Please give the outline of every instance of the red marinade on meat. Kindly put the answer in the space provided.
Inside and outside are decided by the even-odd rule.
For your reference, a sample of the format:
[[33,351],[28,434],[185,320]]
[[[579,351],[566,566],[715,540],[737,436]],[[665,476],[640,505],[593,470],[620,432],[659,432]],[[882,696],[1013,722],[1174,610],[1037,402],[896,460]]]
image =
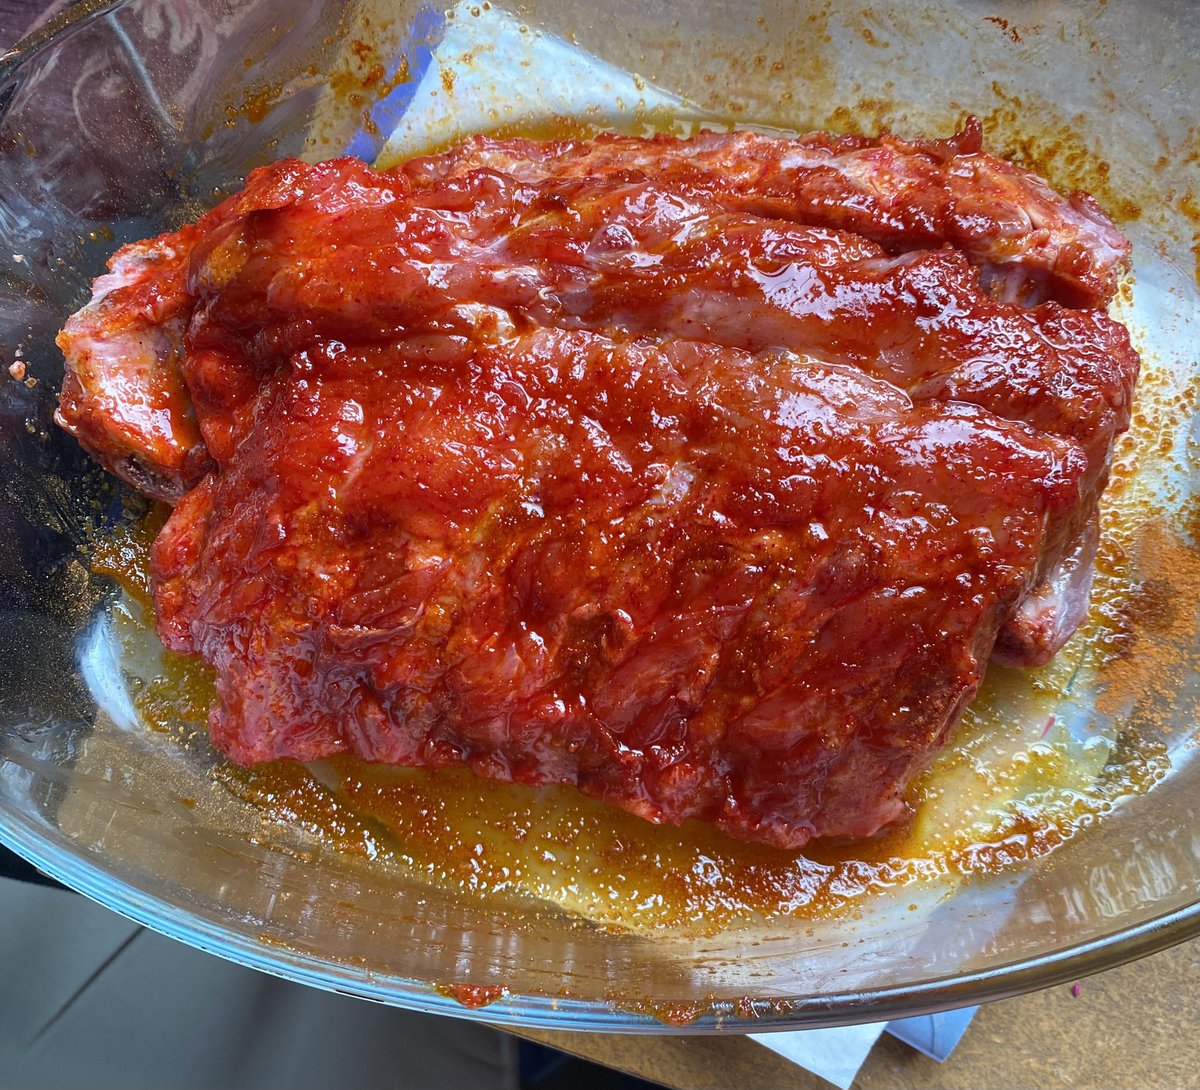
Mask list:
[[903,813],[905,788],[950,738],[990,659],[1029,666],[1049,660],[1085,613],[1100,501],[1116,436],[1127,427],[1138,362],[1125,329],[1105,313],[1129,246],[1089,197],[1061,197],[1036,175],[984,153],[973,122],[946,141],[702,133],[691,140],[615,138],[562,142],[476,140],[382,173],[347,158],[314,165],[286,160],[253,172],[243,190],[182,231],[123,249],[59,337],[68,365],[58,420],[113,471],[175,508],[154,549],[154,594],[163,642],[215,667],[219,700],[210,722],[215,744],[239,763],[349,754],[414,767],[464,763],[488,778],[569,785],[656,822],[708,821],[736,837],[793,849],[814,836],[868,836]]

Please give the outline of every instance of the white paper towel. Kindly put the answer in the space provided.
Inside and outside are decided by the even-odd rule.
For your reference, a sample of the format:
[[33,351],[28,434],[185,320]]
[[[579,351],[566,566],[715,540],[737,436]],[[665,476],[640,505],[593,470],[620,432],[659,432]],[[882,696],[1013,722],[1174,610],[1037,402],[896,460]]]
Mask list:
[[969,1008],[878,1023],[804,1031],[749,1035],[757,1042],[844,1090],[848,1089],[880,1036],[886,1032],[940,1063],[944,1061],[961,1040],[978,1008]]
[[885,1022],[793,1032],[750,1035],[753,1040],[812,1072],[843,1090],[848,1090],[862,1065],[886,1027]]

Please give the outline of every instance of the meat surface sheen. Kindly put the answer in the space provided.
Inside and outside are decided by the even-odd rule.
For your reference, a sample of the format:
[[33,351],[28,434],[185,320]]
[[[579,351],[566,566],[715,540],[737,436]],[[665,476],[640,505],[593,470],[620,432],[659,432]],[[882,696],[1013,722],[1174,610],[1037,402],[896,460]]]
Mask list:
[[1089,195],[1077,192],[1064,198],[1033,172],[982,152],[982,128],[973,117],[955,137],[939,141],[907,141],[888,135],[876,139],[816,133],[794,139],[751,132],[703,133],[689,139],[603,135],[592,140],[544,141],[475,137],[450,154],[413,160],[404,169],[417,185],[488,168],[522,180],[642,175],[667,185],[685,185],[706,190],[724,206],[808,225],[845,229],[882,243],[893,253],[953,244],[984,269],[986,280],[1001,297],[1029,303],[1052,299],[1074,306],[1105,306],[1116,291],[1117,275],[1128,261],[1131,246]]
[[198,231],[187,229],[121,249],[110,264],[110,272],[94,281],[92,301],[69,319],[57,340],[68,360],[56,420],[109,468],[148,496],[173,503],[200,480],[210,464],[178,365],[192,302],[185,289],[190,251]]
[[1045,661],[1072,635],[1086,604],[1099,503],[1115,437],[1127,426],[1138,361],[1124,329],[1100,309],[1128,246],[1088,200],[1059,197],[1034,176],[983,154],[972,127],[948,141],[703,134],[690,142],[609,137],[590,142],[481,141],[382,173],[348,159],[313,165],[287,160],[253,172],[244,190],[183,231],[125,249],[59,338],[69,361],[60,420],[113,470],[176,507],[154,550],[155,596],[163,642],[215,666],[220,700],[210,719],[215,744],[240,763],[343,753],[409,766],[466,763],[484,776],[530,783],[566,783],[655,821],[705,820],[741,838],[795,848],[814,836],[867,836],[901,814],[905,787],[947,740],[991,657],[1019,665]]

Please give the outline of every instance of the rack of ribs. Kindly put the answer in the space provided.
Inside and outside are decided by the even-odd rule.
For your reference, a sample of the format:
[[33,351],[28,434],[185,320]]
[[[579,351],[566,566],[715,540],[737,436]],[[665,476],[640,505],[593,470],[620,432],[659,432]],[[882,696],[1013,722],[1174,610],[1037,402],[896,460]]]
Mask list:
[[123,248],[58,339],[67,361],[58,420],[115,474],[175,508],[153,550],[154,599],[163,643],[214,666],[219,700],[209,716],[214,744],[238,763],[347,754],[407,766],[468,765],[482,776],[531,784],[565,783],[656,822],[707,821],[738,838],[794,849],[816,836],[867,837],[905,813],[905,788],[950,738],[990,659],[1025,666],[1049,661],[1085,615],[1101,497],[1115,439],[1127,426],[1139,363],[1125,328],[1106,314],[1130,246],[1088,196],[1060,196],[1035,174],[984,153],[975,122],[947,141],[702,133],[695,137],[546,142],[484,139],[380,173],[354,160],[282,161],[252,172],[244,189],[181,231]]

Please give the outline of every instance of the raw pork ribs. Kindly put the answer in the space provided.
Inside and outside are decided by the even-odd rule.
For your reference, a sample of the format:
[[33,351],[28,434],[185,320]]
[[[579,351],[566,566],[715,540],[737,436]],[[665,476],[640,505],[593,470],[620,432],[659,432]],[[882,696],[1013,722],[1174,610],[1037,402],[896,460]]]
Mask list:
[[1115,437],[1127,426],[1138,361],[1125,329],[1106,315],[1129,244],[1087,195],[1061,196],[1034,174],[982,152],[977,123],[945,141],[703,133],[690,140],[604,136],[588,141],[475,140],[382,174],[348,158],[312,165],[288,159],[254,171],[243,190],[181,231],[123,248],[58,339],[67,359],[59,421],[106,465],[148,495],[175,505],[153,553],[155,599],[163,642],[215,667],[219,700],[210,717],[214,743],[238,763],[348,754],[413,767],[466,764],[487,778],[568,785],[656,822],[708,821],[736,837],[794,849],[815,836],[866,837],[903,814],[905,787],[948,739],[991,659],[1028,666],[1048,661],[1078,626],[1086,608],[1101,497]]

